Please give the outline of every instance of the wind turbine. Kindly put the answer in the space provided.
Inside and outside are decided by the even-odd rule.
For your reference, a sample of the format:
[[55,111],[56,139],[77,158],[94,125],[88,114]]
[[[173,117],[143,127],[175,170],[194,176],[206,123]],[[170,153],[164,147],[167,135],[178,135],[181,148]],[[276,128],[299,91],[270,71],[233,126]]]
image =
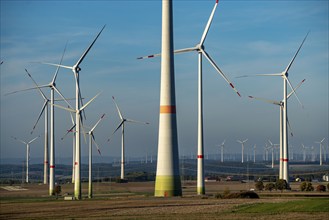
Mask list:
[[306,146],[305,148],[304,144],[302,144],[303,157],[303,161],[306,162]]
[[271,147],[270,147],[272,150],[272,168],[274,168],[274,150],[276,145],[277,147],[277,144],[273,144],[269,139],[268,142],[269,142]]
[[79,73],[81,70],[80,65],[94,44],[104,29],[105,25],[103,27],[94,40],[84,52],[77,62],[72,66],[67,66],[59,64],[47,63],[42,63],[45,64],[52,65],[54,66],[61,67],[72,70],[74,74],[76,85],[76,107],[75,111],[76,115],[76,139],[75,144],[76,142],[76,151],[75,149],[76,157],[75,165],[76,167],[75,171],[74,192],[74,196],[77,200],[81,199],[81,183],[80,170],[81,166],[80,161],[81,155],[80,148],[81,150],[80,137],[80,108],[80,101],[81,96],[79,84]]
[[320,166],[322,166],[322,144],[325,139],[324,137],[321,141],[317,142],[314,143],[318,143],[320,146]]
[[[49,84],[38,86],[38,85],[29,72],[25,69],[26,72],[31,79],[35,85],[35,87],[30,88],[12,92],[5,95],[13,94],[19,92],[31,90],[38,89],[45,101],[38,118],[32,129],[31,134],[32,134],[43,112],[45,112],[45,130],[44,153],[44,184],[48,183],[47,182],[48,158],[48,108],[49,100],[52,105],[54,102],[54,90],[60,95],[62,99],[66,101],[66,100],[59,90],[57,88],[55,83],[59,70],[58,66],[52,80]],[[51,105],[51,110],[50,133],[50,157],[49,188],[49,195],[55,195],[55,187],[54,189],[55,184],[54,180],[55,176],[55,158],[54,160],[55,154],[55,150],[54,127],[54,122],[55,124],[54,115],[54,109]],[[51,96],[50,100],[43,94],[40,88],[44,87],[49,87],[51,90]],[[60,65],[63,59],[66,50],[66,46],[65,46],[60,62]]]
[[244,143],[248,141],[248,139],[247,139],[243,141],[237,140],[238,143],[241,143],[242,147],[242,154],[241,152],[242,156],[242,161],[241,161],[243,164],[244,160]]
[[223,157],[224,145],[226,140],[224,140],[220,146],[221,150],[221,163],[225,162],[224,161]]
[[256,143],[254,146],[254,164],[256,161]]
[[116,129],[114,131],[111,136],[108,140],[109,142],[110,140],[110,139],[116,132],[116,131],[120,129],[120,127],[122,128],[122,132],[121,153],[121,173],[120,177],[123,181],[124,177],[125,161],[125,153],[124,136],[124,124],[127,122],[137,123],[146,124],[150,124],[147,122],[143,122],[132,120],[133,119],[124,118],[115,100],[114,96],[112,96],[113,101],[116,107],[118,114],[120,118],[120,122]]
[[94,132],[95,129],[103,118],[105,117],[105,114],[103,114],[94,126],[88,131],[89,139],[89,175],[88,192],[88,197],[91,198],[92,198],[93,195],[92,190],[92,143],[94,142],[95,145],[97,149],[99,154],[101,155],[101,153],[98,144],[97,144],[95,139]]
[[[197,52],[198,56],[198,154],[197,158],[198,162],[198,177],[197,186],[198,194],[205,194],[204,171],[204,156],[203,125],[203,94],[202,71],[202,57],[204,56],[216,70],[231,87],[240,97],[240,94],[229,79],[217,65],[207,52],[205,51],[204,44],[214,16],[219,0],[216,0],[215,4],[209,18],[203,33],[200,41],[197,45],[193,47],[176,50],[173,52],[176,53]],[[161,56],[161,53],[155,54],[137,58],[137,59],[141,59],[150,58]]]
[[66,136],[67,134],[72,133],[73,133],[73,137],[72,154],[72,178],[71,182],[74,183],[75,177],[75,146],[76,132],[73,132],[73,130],[76,126],[76,122],[75,124],[74,119],[72,113],[73,112],[70,112],[70,116],[72,124],[72,127],[69,129],[67,131],[63,137],[60,139],[63,140]]
[[283,160],[283,179],[286,180],[287,184],[289,184],[289,165],[288,160],[289,162],[288,155],[288,141],[287,114],[287,84],[288,84],[294,93],[298,101],[302,107],[303,107],[288,77],[288,72],[292,65],[296,57],[304,43],[309,33],[309,31],[304,38],[296,53],[295,54],[288,65],[283,72],[279,73],[271,74],[258,74],[255,76],[279,76],[283,78],[283,102],[285,106],[284,105],[283,114]]
[[[75,198],[77,199],[81,199],[81,190],[80,167],[81,165],[80,160],[81,162],[80,144],[79,147],[75,149],[75,170],[74,168],[75,175],[75,179],[74,183],[75,189],[74,187],[75,193]],[[101,94],[99,93],[91,99],[85,104],[77,110],[70,107],[65,107],[58,105],[55,104],[53,105],[57,107],[66,110],[70,112],[76,113],[77,116],[78,114],[78,121],[76,121],[76,127],[75,125],[76,131],[76,137],[80,137],[80,132],[77,128],[79,127],[77,125],[83,124],[81,122],[81,112],[95,99]],[[85,134],[83,126],[81,126],[83,133],[84,134]],[[76,138],[76,142],[77,144],[77,140]]]
[[26,183],[30,182],[29,181],[29,166],[30,154],[30,150],[29,145],[33,142],[40,137],[40,135],[36,137],[29,141],[24,141],[19,139],[15,137],[11,137],[17,141],[22,143],[26,145]]
[[[279,175],[279,179],[283,179],[283,135],[284,137],[283,130],[283,117],[282,117],[284,110],[284,100],[279,101],[271,100],[266,99],[252,96],[248,96],[249,98],[258,100],[279,106],[280,108],[280,162]],[[293,93],[304,83],[306,79],[303,79],[296,87],[292,92],[288,94],[287,99],[288,100]],[[292,131],[289,121],[287,116],[287,123],[290,129]],[[292,133],[291,131],[291,135],[293,135]]]

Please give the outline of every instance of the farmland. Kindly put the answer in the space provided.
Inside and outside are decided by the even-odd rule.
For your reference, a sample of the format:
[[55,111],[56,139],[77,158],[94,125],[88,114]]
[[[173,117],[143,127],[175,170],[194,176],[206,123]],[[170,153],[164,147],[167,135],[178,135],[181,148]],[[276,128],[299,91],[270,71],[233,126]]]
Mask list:
[[86,198],[87,192],[87,185],[83,183],[83,199],[79,201],[65,201],[63,197],[72,195],[73,188],[73,184],[63,184],[61,194],[57,198],[48,196],[48,189],[46,185],[36,184],[27,184],[8,187],[3,184],[0,189],[1,202],[0,215],[0,219],[202,219],[206,218],[225,219],[254,219],[256,215],[258,219],[280,219],[284,217],[305,219],[311,217],[314,219],[324,219],[329,213],[329,192],[298,192],[299,183],[291,183],[292,191],[283,192],[279,191],[265,192],[258,192],[260,199],[224,199],[216,198],[215,195],[224,191],[237,192],[246,190],[250,187],[254,187],[254,183],[243,183],[234,181],[230,182],[206,182],[207,195],[201,196],[196,196],[196,189],[194,181],[183,181],[183,196],[172,198],[159,198],[153,197],[154,186],[154,182],[132,182],[120,184],[118,183],[94,183],[94,198],[90,199]]

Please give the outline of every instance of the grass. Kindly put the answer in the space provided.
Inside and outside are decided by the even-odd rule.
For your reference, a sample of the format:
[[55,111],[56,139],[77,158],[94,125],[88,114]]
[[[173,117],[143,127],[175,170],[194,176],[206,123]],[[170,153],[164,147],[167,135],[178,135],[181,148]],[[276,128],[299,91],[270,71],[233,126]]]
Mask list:
[[329,199],[327,198],[311,198],[313,199],[308,199],[302,200],[292,201],[276,203],[262,203],[243,205],[236,207],[236,209],[232,212],[239,213],[277,213],[300,212],[329,212]]

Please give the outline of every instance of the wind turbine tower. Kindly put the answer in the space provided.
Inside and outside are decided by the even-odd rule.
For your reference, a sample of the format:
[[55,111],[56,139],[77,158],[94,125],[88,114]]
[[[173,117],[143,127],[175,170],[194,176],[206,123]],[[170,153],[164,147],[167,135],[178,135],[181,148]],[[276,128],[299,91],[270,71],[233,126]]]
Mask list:
[[30,154],[30,150],[29,145],[33,142],[38,138],[40,137],[40,135],[31,140],[27,142],[28,141],[24,141],[19,139],[15,137],[11,137],[17,141],[22,143],[26,145],[26,183],[29,183],[29,166]]
[[221,150],[221,163],[225,162],[224,161],[223,157],[224,145],[226,140],[224,140],[220,146]]
[[88,133],[89,137],[89,176],[88,181],[89,179],[88,186],[88,198],[92,198],[93,197],[92,188],[92,143],[94,142],[99,154],[101,154],[98,144],[96,142],[94,134],[94,131],[97,126],[104,117],[105,115],[104,113],[97,122],[91,129]]
[[[115,99],[112,95],[113,102],[114,102],[118,113],[121,121],[120,122],[119,124],[112,134],[113,136],[116,132],[116,131],[120,129],[121,126],[122,130],[122,134],[121,151],[121,174],[120,178],[123,180],[124,179],[125,161],[125,149],[124,134],[125,132],[124,127],[126,122],[137,123],[146,124],[150,124],[147,122],[143,122],[137,121],[130,119],[124,118],[116,102],[115,103]],[[107,140],[110,141],[110,138]]]
[[242,153],[241,151],[242,158],[241,162],[244,163],[244,143],[245,143],[249,140],[247,139],[243,141],[237,140],[238,143],[241,143],[242,147]]
[[325,139],[324,137],[321,141],[317,142],[314,143],[318,143],[320,146],[320,150],[319,154],[320,158],[319,157],[320,161],[320,166],[322,166],[322,144]]
[[181,183],[179,169],[179,162],[178,143],[177,130],[176,111],[174,67],[173,38],[173,21],[172,0],[162,0],[162,41],[161,64],[160,107],[159,125],[158,146],[158,154],[155,187],[155,197],[178,196],[182,195]]

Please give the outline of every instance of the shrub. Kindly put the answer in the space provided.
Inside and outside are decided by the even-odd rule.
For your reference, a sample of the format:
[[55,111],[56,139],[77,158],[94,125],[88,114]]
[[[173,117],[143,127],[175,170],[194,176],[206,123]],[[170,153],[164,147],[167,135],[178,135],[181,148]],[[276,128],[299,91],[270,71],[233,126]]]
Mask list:
[[265,190],[272,191],[274,188],[275,190],[275,184],[273,183],[267,183],[265,186]]
[[223,192],[223,197],[224,197],[230,194],[230,191],[228,187],[226,187]]
[[262,191],[264,189],[264,185],[262,181],[257,181],[255,184],[256,191],[257,190]]
[[217,199],[223,198],[222,194],[218,193],[217,193],[213,196]]
[[314,186],[313,188],[312,183],[308,182],[303,182],[300,186],[300,190],[303,191],[314,191]]
[[275,187],[277,190],[281,190],[281,191],[285,189],[288,189],[288,185],[286,181],[287,180],[280,179],[275,183]]
[[316,191],[321,192],[325,192],[326,190],[326,186],[324,185],[319,185],[316,187]]
[[243,198],[259,198],[258,194],[252,191],[245,191],[243,192],[235,193],[231,193],[224,196],[223,195],[223,199],[228,199]]

